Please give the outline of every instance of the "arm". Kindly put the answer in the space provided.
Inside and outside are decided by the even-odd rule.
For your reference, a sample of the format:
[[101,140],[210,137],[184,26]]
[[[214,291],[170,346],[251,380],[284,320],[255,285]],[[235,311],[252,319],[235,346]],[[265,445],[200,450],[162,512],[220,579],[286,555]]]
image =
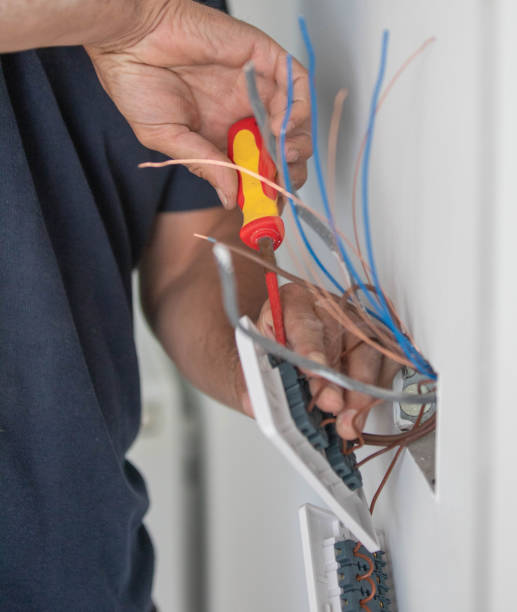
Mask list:
[[[259,76],[259,90],[270,116],[273,133],[278,136],[285,108],[286,94],[286,51],[263,32],[214,9],[190,0],[0,0],[0,53],[42,46],[81,44],[85,46],[103,86],[130,125],[142,144],[173,158],[212,158],[226,162],[226,135],[231,123],[251,114],[242,67],[252,60]],[[299,63],[294,62],[294,99],[287,145],[287,156],[293,178],[303,172],[310,147],[308,87],[306,72]],[[207,180],[217,189],[220,199],[227,208],[235,207],[237,187],[236,173],[230,169],[190,163],[189,170]]]
[[138,37],[138,31],[146,22],[144,3],[137,0],[0,0],[0,52],[11,52],[40,47],[69,45],[98,44],[103,41],[127,36],[131,33]]
[[[241,224],[240,211],[225,212],[222,208],[177,213],[163,213],[158,215],[150,242],[141,264],[141,291],[144,310],[153,329],[168,353],[182,371],[196,386],[225,404],[252,415],[234,340],[234,331],[228,322],[222,305],[218,273],[214,261],[211,244],[193,237],[194,232],[209,235],[229,243],[240,243],[238,235]],[[290,348],[323,364],[339,364],[341,352],[357,344],[357,338],[340,327],[309,291],[297,285],[289,284],[282,287],[282,302],[287,339]],[[271,313],[266,297],[264,274],[260,266],[236,256],[234,263],[237,279],[241,312],[256,321],[261,333],[274,337]],[[361,411],[362,417],[357,425],[363,428],[371,398],[357,393],[346,393],[331,384],[319,395],[318,404],[322,410],[338,415],[337,426],[339,432],[345,439],[355,439],[357,434],[352,425],[355,414]],[[354,350],[346,364],[347,374],[364,382],[388,384],[398,367],[367,346],[363,345]],[[314,378],[310,380],[312,394],[318,392],[323,381]]]
[[[245,386],[234,341],[233,329],[227,320],[221,301],[220,284],[211,243],[193,237],[194,232],[209,235],[228,242],[240,244],[238,237],[242,217],[240,211],[229,212],[214,208],[205,210],[159,214],[155,222],[151,240],[141,263],[141,294],[144,311],[152,328],[179,369],[197,387],[228,406],[251,413],[249,403],[245,397]],[[237,273],[241,312],[256,320],[266,297],[264,275],[259,266],[240,258],[235,263]]]

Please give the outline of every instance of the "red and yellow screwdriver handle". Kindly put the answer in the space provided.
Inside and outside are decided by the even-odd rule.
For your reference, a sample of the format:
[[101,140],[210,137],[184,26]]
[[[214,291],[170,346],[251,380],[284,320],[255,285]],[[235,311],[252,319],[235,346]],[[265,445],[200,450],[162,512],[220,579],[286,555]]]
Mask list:
[[[241,240],[249,247],[258,250],[258,243],[261,238],[271,238],[274,250],[281,244],[285,233],[283,222],[279,215],[277,203],[278,197],[277,191],[269,186],[245,173],[238,171],[238,202],[243,214],[243,223],[240,233]],[[256,173],[272,181],[276,179],[276,168],[265,146],[257,124],[253,117],[249,117],[236,122],[230,128],[228,134],[228,154],[232,162]]]

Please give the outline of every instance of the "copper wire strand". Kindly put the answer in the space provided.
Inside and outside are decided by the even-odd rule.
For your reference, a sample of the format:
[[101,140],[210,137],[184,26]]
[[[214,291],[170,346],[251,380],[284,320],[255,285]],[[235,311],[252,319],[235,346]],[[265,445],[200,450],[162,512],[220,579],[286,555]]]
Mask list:
[[[262,175],[242,166],[233,163],[215,159],[191,158],[185,158],[181,159],[171,159],[161,162],[145,162],[138,164],[138,168],[142,169],[149,168],[158,168],[179,165],[209,165],[223,167],[235,170],[248,175],[258,180],[274,189],[284,197],[290,199],[303,208],[309,211],[324,224],[328,225],[326,218],[310,207],[295,194],[291,193],[279,184]],[[363,265],[368,268],[368,264],[357,251],[351,240],[340,231],[337,230],[338,235],[345,241],[348,247],[355,256],[361,259]]]
[[357,542],[353,549],[353,553],[355,557],[361,558],[367,562],[369,566],[369,569],[366,574],[356,576],[357,581],[367,580],[370,584],[371,588],[371,592],[367,597],[362,599],[359,603],[361,608],[370,612],[370,608],[366,604],[373,599],[377,590],[376,584],[371,578],[374,571],[374,563],[370,558],[363,554],[359,552],[361,546],[361,542]]
[[[393,458],[379,486],[372,499],[370,506],[370,514],[373,514],[377,501],[393,470],[396,464],[398,459],[406,445],[401,444],[398,449]],[[421,406],[421,407],[416,421],[412,429],[419,427],[425,408],[426,404]]]
[[436,415],[434,414],[422,425],[418,427],[413,427],[410,431],[399,434],[378,434],[364,433],[365,445],[372,446],[385,446],[394,443],[399,444],[403,441],[407,441],[407,443],[413,442],[434,430],[436,425]]
[[369,577],[365,579],[369,582],[371,587],[371,591],[369,595],[365,598],[359,601],[360,605],[363,609],[370,610],[368,606],[366,604],[371,601],[374,597],[376,592],[376,587],[375,583],[371,577]]
[[[362,256],[362,252],[358,233],[357,212],[357,185],[362,157],[364,153],[368,132],[366,132],[363,137],[358,155],[356,161],[354,171],[352,189],[352,208],[353,228],[356,251],[361,254],[360,260],[367,279],[371,283],[368,268],[364,266],[364,260]],[[403,63],[396,72],[382,93],[379,99],[375,110],[375,114],[379,112],[391,90],[399,78],[408,67],[430,44],[436,40],[434,36],[424,41]]]
[[[432,432],[436,427],[436,414],[434,414],[426,421],[422,422],[424,414],[422,414],[422,417],[417,419],[410,431],[399,434],[391,435],[367,434],[366,432],[364,435],[368,445],[383,445],[384,443],[388,445],[386,449],[374,453],[360,462],[357,467],[378,456],[400,444],[407,445]],[[423,385],[435,382],[431,379],[424,379],[417,384],[418,394],[421,394]],[[425,411],[425,404],[423,408]]]
[[375,568],[374,569],[374,564],[372,560],[367,556],[359,552],[361,546],[361,542],[357,542],[353,550],[354,556],[361,558],[366,561],[367,561],[369,565],[369,569],[367,573],[362,575],[359,575],[355,578],[359,581],[363,580],[370,577],[373,573]]
[[369,461],[387,452],[388,452],[397,446],[398,444],[399,443],[395,442],[369,455],[365,458],[360,461],[356,464],[356,468],[358,469],[368,462]]
[[334,218],[335,214],[335,183],[338,137],[344,102],[348,95],[348,89],[342,88],[337,93],[334,99],[333,111],[332,113],[328,136],[328,152],[327,156],[328,162],[327,185],[330,209]]
[[336,418],[334,417],[330,418],[328,418],[323,420],[320,424],[319,426],[322,427],[324,427],[330,424],[335,424],[336,422]]
[[[348,95],[348,90],[343,88],[337,92],[335,97],[329,130],[328,139],[328,149],[327,158],[328,162],[327,181],[328,196],[331,213],[331,218],[335,220],[335,183],[336,169],[337,151],[339,128],[343,109],[343,105]],[[345,286],[349,286],[352,284],[350,274],[345,262],[341,254],[336,253],[345,282]],[[330,228],[334,234],[337,234],[335,226]]]
[[393,470],[398,459],[404,448],[404,446],[400,445],[387,470],[374,496],[370,505],[370,514],[373,514],[377,501],[381,493]]

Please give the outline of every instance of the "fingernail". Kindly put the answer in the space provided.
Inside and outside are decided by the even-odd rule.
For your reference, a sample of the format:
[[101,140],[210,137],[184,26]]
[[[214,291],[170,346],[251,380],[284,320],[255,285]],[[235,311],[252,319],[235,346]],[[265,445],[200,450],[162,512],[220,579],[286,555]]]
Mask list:
[[294,149],[289,149],[286,153],[286,161],[289,163],[293,163],[299,160],[300,154],[298,150]]
[[222,204],[225,208],[228,208],[229,206],[229,202],[227,197],[221,190],[217,189],[216,190],[217,194]]
[[354,427],[354,419],[357,413],[357,411],[346,409],[337,414],[336,428],[343,439],[354,439],[362,431],[363,425],[358,418]]
[[287,125],[286,128],[286,132],[288,132],[294,128],[296,124],[294,120],[290,120]]

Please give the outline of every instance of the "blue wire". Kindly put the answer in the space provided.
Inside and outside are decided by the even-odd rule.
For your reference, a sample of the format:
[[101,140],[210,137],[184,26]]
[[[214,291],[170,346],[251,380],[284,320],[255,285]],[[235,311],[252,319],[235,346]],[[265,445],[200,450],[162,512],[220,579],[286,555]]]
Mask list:
[[391,329],[391,327],[385,317],[384,312],[380,305],[374,299],[354,267],[347,253],[343,243],[337,231],[334,218],[331,211],[327,194],[320,160],[318,140],[318,119],[317,96],[315,82],[316,58],[304,17],[299,16],[299,25],[309,59],[309,82],[311,106],[311,126],[313,149],[313,155],[318,181],[320,193],[324,206],[326,216],[345,264],[354,281],[361,289],[379,318]]
[[383,294],[380,287],[373,251],[369,215],[369,196],[368,185],[370,156],[375,122],[376,109],[386,67],[387,52],[389,33],[386,29],[383,33],[381,56],[379,70],[371,101],[366,143],[362,163],[362,204],[366,247],[369,264],[372,274],[372,280],[377,292],[377,297],[382,307],[383,313],[388,320],[390,328],[394,334],[397,341],[408,358],[419,372],[423,372],[431,378],[436,380],[436,376],[428,364],[396,326],[394,322]]
[[[287,126],[291,113],[293,101],[292,57],[288,54],[287,59],[287,77],[288,81],[287,96],[287,107],[282,124],[280,134],[280,153],[285,185],[287,191],[292,193],[292,188],[285,153],[285,145]],[[344,289],[326,268],[317,256],[308,240],[300,221],[296,208],[292,199],[288,198],[291,210],[299,233],[309,253],[320,269],[325,275],[341,293],[344,293]]]

